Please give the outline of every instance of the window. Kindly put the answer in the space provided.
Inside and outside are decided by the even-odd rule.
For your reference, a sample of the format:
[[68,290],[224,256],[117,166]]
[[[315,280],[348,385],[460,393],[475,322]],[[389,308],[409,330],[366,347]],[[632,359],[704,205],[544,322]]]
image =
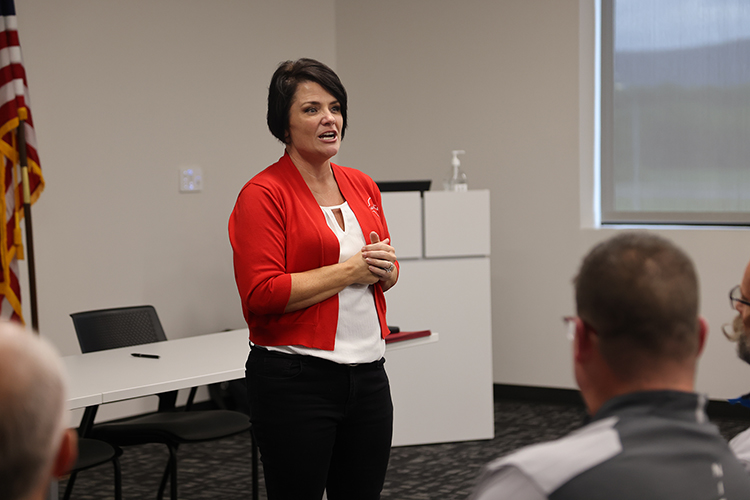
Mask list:
[[601,18],[601,223],[709,224],[750,225],[750,2],[742,0],[602,0]]

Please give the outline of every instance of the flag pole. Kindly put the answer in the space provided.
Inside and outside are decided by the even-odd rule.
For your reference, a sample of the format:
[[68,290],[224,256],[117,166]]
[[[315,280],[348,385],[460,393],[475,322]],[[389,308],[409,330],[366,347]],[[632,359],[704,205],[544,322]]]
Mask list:
[[23,187],[23,199],[26,239],[26,249],[28,268],[28,276],[30,297],[31,315],[31,325],[34,332],[39,333],[37,302],[35,265],[33,239],[31,208],[31,201],[28,168],[25,128],[25,120],[20,120],[17,131],[19,158]]

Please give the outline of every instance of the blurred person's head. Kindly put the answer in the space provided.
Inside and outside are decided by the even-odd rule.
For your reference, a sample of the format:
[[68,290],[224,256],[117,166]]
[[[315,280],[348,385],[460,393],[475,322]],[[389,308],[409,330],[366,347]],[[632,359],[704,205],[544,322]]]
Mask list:
[[616,395],[641,390],[693,390],[697,360],[703,346],[707,329],[705,322],[698,314],[699,303],[698,278],[691,259],[678,247],[664,238],[645,232],[627,232],[609,239],[595,246],[584,259],[574,281],[577,310],[574,358],[576,378],[591,413],[595,412],[604,401]]
[[76,459],[76,434],[65,425],[66,386],[62,362],[53,347],[47,342],[16,324],[2,321],[0,325],[0,500],[26,500],[46,498],[50,479],[65,476]]
[[728,339],[737,343],[737,352],[739,357],[744,361],[750,364],[750,274],[750,262],[745,270],[741,283],[730,291],[730,304],[739,313],[730,325],[725,325],[723,329],[725,335]]

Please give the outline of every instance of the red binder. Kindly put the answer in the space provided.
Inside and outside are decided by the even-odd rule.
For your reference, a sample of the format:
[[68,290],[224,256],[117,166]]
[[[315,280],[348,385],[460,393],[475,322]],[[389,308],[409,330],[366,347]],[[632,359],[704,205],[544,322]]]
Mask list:
[[406,332],[403,331],[395,333],[392,333],[385,337],[385,341],[387,344],[390,343],[413,339],[430,336],[432,332],[429,330],[424,330],[420,331],[416,331]]

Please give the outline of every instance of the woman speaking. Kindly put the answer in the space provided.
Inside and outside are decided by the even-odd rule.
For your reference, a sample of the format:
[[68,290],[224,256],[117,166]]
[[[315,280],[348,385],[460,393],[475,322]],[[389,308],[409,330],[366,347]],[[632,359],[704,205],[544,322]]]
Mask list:
[[391,445],[393,411],[388,380],[384,368],[385,337],[388,333],[384,293],[398,280],[399,267],[382,208],[380,192],[372,179],[359,171],[334,164],[329,160],[337,154],[347,126],[347,94],[337,75],[326,65],[310,59],[283,62],[273,75],[269,89],[267,120],[270,132],[286,146],[283,157],[251,179],[240,192],[229,221],[229,234],[234,254],[235,275],[244,314],[250,333],[251,349],[246,366],[246,380],[254,433],[261,453],[269,500],[321,500],[324,489],[329,500],[378,499],[384,482]]

